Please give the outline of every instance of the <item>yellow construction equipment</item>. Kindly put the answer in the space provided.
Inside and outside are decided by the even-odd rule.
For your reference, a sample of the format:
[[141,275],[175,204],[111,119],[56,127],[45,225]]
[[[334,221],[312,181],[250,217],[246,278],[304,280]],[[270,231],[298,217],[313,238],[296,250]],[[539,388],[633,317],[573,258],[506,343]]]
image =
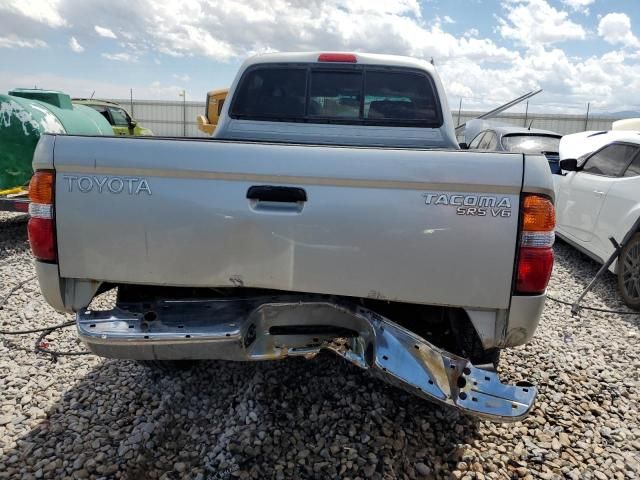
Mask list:
[[26,187],[17,187],[0,190],[0,211],[7,211],[27,213],[29,205],[28,191]]
[[215,130],[220,115],[223,107],[224,102],[229,91],[227,87],[226,89],[220,89],[211,91],[207,93],[206,108],[205,115],[199,115],[197,118],[198,129],[207,134],[212,135]]
[[0,196],[2,196],[13,195],[22,193],[26,191],[27,190],[22,187],[17,187],[8,189],[2,190],[0,190]]

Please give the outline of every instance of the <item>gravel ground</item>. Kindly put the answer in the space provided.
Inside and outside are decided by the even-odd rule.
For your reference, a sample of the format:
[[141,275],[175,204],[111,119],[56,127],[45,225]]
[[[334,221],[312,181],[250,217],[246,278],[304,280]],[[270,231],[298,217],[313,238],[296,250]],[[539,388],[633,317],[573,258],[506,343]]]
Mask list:
[[[501,425],[470,419],[387,386],[340,359],[325,354],[311,361],[296,359],[267,363],[207,362],[194,369],[163,376],[128,361],[105,360],[92,356],[62,358],[55,364],[46,355],[32,353],[35,337],[0,337],[0,479],[13,478],[227,479],[238,478],[465,478],[569,478],[573,479],[640,478],[640,422],[639,417],[640,317],[584,312],[574,319],[566,307],[549,302],[533,343],[504,353],[500,371],[508,381],[530,380],[541,388],[534,412],[523,422]],[[23,216],[0,214],[0,299],[18,282],[35,274],[29,256]],[[17,292],[0,313],[0,329],[44,326],[70,319],[51,310],[41,297],[35,280]],[[557,260],[550,288],[557,297],[572,299],[595,273],[599,266],[564,244],[556,245]],[[615,279],[609,274],[587,298],[589,305],[623,310],[616,293]],[[51,348],[82,349],[71,329],[47,337]]]

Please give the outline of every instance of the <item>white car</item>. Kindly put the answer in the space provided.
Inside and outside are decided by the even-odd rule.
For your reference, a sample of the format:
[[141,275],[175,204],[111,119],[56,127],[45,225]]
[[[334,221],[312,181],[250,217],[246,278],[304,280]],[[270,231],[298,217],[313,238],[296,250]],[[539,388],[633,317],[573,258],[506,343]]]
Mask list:
[[[613,237],[619,243],[629,233],[640,216],[640,134],[628,132],[623,135],[618,131],[612,142],[578,159],[565,157],[560,164],[564,174],[555,176],[557,224],[556,231],[558,236],[601,263],[605,262],[615,250],[609,238]],[[625,303],[631,308],[640,309],[640,234],[637,230],[622,252],[620,258],[610,266],[610,270],[617,275],[620,292]]]

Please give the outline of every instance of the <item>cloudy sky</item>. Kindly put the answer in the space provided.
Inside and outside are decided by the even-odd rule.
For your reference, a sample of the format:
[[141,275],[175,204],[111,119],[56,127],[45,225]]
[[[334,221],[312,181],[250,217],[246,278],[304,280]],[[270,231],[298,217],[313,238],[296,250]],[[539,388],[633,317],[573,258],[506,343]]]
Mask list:
[[534,99],[532,110],[579,113],[591,102],[594,112],[640,110],[640,0],[224,0],[183,2],[171,0],[0,0],[0,92],[22,85],[61,89],[73,95],[109,98],[128,98],[131,87],[136,98],[179,100],[178,93],[185,88],[189,100],[203,100],[207,91],[229,85],[244,57],[265,51],[341,50],[399,54],[435,60],[453,108],[463,97],[463,108],[472,109],[491,107],[540,86],[545,92]]

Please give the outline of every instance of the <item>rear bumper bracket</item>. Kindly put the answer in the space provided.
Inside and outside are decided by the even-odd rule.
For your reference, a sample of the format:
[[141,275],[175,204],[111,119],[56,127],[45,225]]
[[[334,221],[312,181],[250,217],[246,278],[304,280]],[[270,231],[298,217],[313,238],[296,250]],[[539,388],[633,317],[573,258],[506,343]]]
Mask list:
[[369,370],[377,376],[420,397],[454,407],[469,414],[500,422],[516,421],[525,417],[532,408],[537,391],[535,387],[502,384],[496,373],[477,368],[465,359],[441,349],[408,330],[366,308],[323,300],[279,297],[258,299],[186,300],[163,300],[150,305],[136,304],[122,304],[110,311],[81,310],[77,315],[78,334],[93,352],[104,357],[139,359],[219,359],[244,361],[278,359],[290,356],[313,356],[323,349],[329,349],[361,368]]

